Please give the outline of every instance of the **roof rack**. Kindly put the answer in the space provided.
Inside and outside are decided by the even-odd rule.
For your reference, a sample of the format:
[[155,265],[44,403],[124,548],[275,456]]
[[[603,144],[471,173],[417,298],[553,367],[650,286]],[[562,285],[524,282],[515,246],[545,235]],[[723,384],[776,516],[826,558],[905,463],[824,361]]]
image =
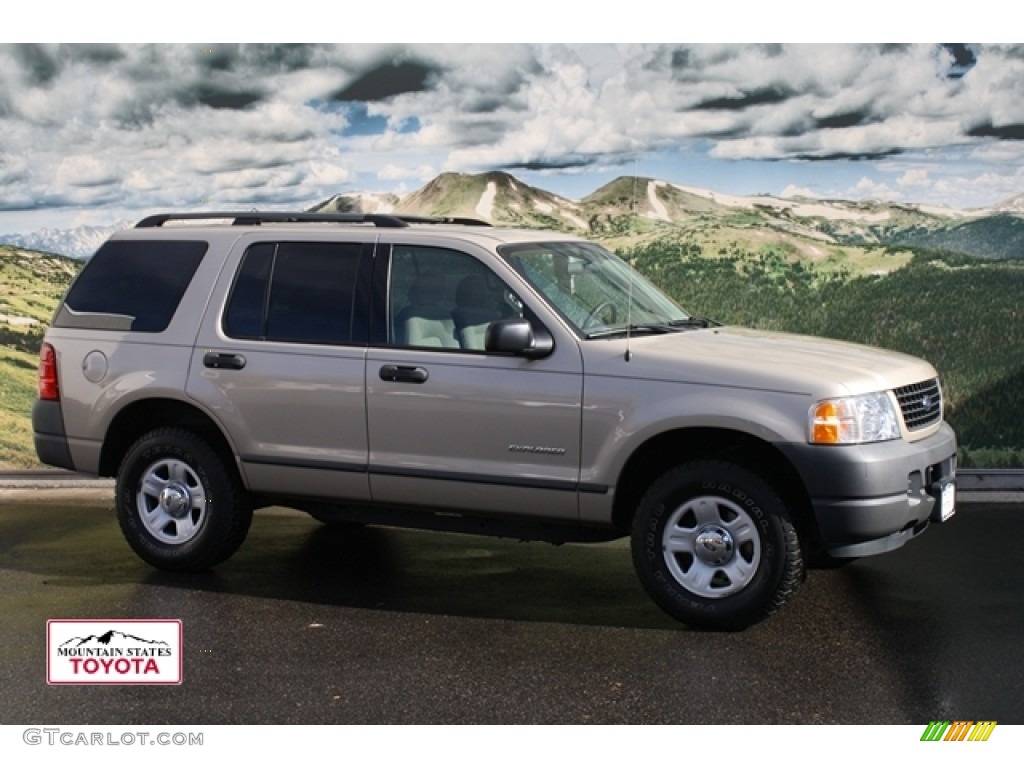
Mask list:
[[308,222],[331,223],[354,223],[371,224],[378,227],[402,228],[414,224],[450,224],[470,226],[491,226],[488,222],[472,218],[458,217],[433,217],[396,214],[330,213],[261,211],[250,211],[244,212],[234,211],[230,212],[167,213],[148,216],[137,223],[134,228],[149,228],[160,227],[170,221],[211,220],[231,219],[234,226],[258,226],[265,223],[297,223]]

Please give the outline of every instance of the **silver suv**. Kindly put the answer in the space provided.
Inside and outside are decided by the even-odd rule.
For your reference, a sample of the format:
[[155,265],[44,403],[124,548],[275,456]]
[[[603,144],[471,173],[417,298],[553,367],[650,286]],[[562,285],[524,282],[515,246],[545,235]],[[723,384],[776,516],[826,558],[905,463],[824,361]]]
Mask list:
[[128,544],[152,566],[177,570],[207,569],[232,555],[243,542],[256,506],[290,505],[326,522],[385,524],[563,542],[631,538],[634,564],[642,584],[661,608],[692,627],[740,629],[774,612],[802,581],[807,561],[858,557],[893,550],[954,512],[955,435],[943,419],[942,395],[935,369],[917,358],[852,344],[730,327],[689,315],[621,261],[595,243],[551,232],[491,228],[482,222],[389,216],[250,212],[158,215],[110,238],[87,263],[59,306],[40,353],[39,397],[33,412],[36,451],[44,463],[95,475],[116,476],[116,512]]

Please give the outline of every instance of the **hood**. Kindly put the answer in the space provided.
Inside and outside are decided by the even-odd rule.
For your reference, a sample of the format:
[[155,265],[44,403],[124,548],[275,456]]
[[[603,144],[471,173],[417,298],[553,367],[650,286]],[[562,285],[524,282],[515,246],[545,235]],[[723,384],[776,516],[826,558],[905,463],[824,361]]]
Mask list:
[[622,338],[585,341],[582,346],[587,373],[808,394],[816,398],[840,396],[887,390],[937,377],[933,367],[923,360],[909,355],[864,345],[822,338],[734,327],[720,327],[664,334],[634,336],[629,340],[630,362],[625,361],[626,340]]

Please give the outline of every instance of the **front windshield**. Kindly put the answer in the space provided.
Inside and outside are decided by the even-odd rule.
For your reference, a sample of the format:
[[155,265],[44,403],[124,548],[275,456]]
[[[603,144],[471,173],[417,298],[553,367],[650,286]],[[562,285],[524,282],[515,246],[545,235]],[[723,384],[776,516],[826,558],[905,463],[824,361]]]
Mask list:
[[690,319],[688,315],[638,273],[617,257],[596,244],[583,242],[547,242],[499,246],[501,255],[585,337],[606,336],[618,331],[625,332],[628,328],[661,327],[683,324]]

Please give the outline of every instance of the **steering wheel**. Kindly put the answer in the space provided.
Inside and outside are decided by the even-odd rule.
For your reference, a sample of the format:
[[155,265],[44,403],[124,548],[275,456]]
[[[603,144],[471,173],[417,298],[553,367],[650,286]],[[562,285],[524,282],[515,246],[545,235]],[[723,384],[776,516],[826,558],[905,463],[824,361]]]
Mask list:
[[611,309],[611,318],[607,321],[614,324],[617,320],[617,308],[613,301],[608,300],[601,303],[592,310],[587,316],[583,322],[581,328],[585,329],[595,324],[598,318],[604,310]]

